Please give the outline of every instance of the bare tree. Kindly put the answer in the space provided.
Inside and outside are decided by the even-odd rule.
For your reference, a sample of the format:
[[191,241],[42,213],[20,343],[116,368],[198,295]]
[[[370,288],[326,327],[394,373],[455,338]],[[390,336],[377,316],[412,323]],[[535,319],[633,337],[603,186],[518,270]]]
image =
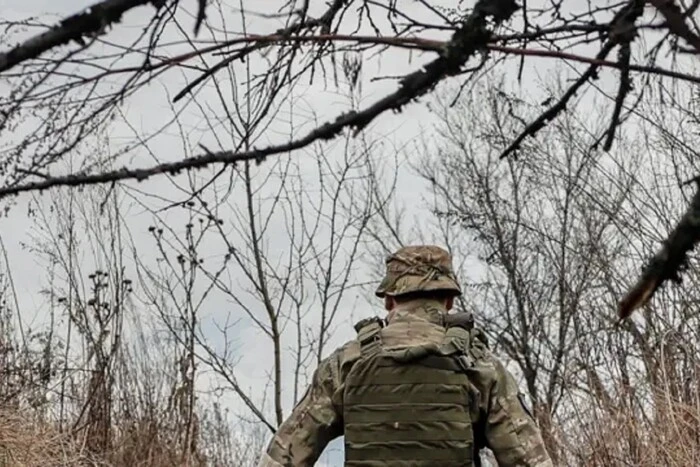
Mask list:
[[[28,422],[34,412],[39,415],[44,430],[58,429],[67,449],[71,441],[79,444],[91,460],[109,465],[129,465],[139,463],[151,465],[208,465],[212,462],[240,465],[251,462],[257,453],[255,447],[264,438],[253,430],[238,435],[220,403],[204,394],[197,384],[193,353],[194,331],[179,333],[169,332],[157,315],[140,306],[141,292],[137,290],[137,269],[129,253],[135,249],[132,233],[127,227],[124,215],[132,206],[132,199],[117,187],[87,189],[87,196],[78,197],[74,191],[66,191],[48,201],[36,197],[28,208],[35,221],[32,237],[25,246],[47,265],[45,297],[48,318],[22,333],[8,327],[7,338],[17,343],[19,335],[27,335],[26,344],[10,350],[9,356],[16,356],[17,364],[8,358],[8,388],[13,383],[18,389],[3,402],[2,411],[15,404],[32,408],[23,415]],[[18,362],[32,363],[19,374]],[[28,311],[16,311],[23,319],[27,319]],[[45,455],[50,457],[53,447],[47,446]]]
[[[273,429],[283,421],[285,405],[298,399],[313,366],[330,351],[338,319],[344,320],[358,281],[354,266],[360,254],[365,228],[372,211],[372,203],[357,203],[354,194],[368,190],[372,181],[366,173],[368,154],[348,146],[340,163],[331,162],[328,156],[318,151],[316,166],[303,168],[290,160],[275,164],[272,170],[257,170],[247,163],[231,174],[231,183],[223,194],[213,190],[196,191],[195,199],[182,205],[189,219],[182,234],[154,214],[155,221],[151,230],[160,255],[161,268],[157,270],[138,259],[148,307],[158,308],[163,319],[173,330],[184,326],[196,342],[193,354],[220,377],[224,388],[234,391],[256,420]],[[236,362],[241,358],[271,359],[269,392],[251,391],[237,377]],[[197,318],[211,301],[228,304],[229,310],[216,319],[221,338],[215,339],[198,328]],[[240,329],[259,334],[262,340],[255,355],[240,356],[242,349],[235,345]],[[216,251],[210,252],[211,245],[217,245]]]

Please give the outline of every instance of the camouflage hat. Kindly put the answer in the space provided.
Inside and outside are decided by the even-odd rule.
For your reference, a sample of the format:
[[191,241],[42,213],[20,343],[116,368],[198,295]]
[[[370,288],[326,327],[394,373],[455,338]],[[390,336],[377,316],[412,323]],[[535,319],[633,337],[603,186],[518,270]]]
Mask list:
[[386,258],[386,274],[375,293],[380,298],[387,296],[396,296],[419,291],[448,291],[453,292],[455,296],[462,294],[453,271],[451,255],[439,246],[425,245],[403,247]]

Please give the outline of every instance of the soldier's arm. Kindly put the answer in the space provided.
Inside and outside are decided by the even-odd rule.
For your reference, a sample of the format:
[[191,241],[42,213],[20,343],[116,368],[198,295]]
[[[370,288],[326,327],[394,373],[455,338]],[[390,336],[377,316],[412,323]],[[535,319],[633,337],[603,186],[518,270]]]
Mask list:
[[487,352],[486,358],[480,359],[476,366],[483,371],[477,371],[480,378],[479,389],[482,393],[482,405],[485,411],[485,437],[487,445],[493,452],[500,467],[553,467],[552,462],[547,452],[539,430],[533,418],[528,412],[519,397],[519,389],[513,377],[497,359]]
[[342,420],[342,414],[334,401],[334,395],[338,392],[337,369],[337,360],[335,354],[320,364],[313,377],[312,383],[303,397],[275,434],[257,467],[309,467],[313,466],[329,442],[343,433]]

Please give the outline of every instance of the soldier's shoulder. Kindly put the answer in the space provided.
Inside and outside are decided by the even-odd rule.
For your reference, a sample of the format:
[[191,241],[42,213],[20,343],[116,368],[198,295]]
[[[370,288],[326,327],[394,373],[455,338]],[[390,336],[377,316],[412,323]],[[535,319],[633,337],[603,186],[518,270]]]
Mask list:
[[319,385],[330,385],[334,387],[341,385],[347,373],[352,366],[352,363],[359,358],[360,354],[359,344],[355,341],[349,341],[337,348],[331,353],[320,361],[315,372],[314,384]]
[[473,359],[480,361],[491,362],[496,358],[490,351],[487,338],[484,332],[480,329],[475,327],[470,330],[469,335],[469,351]]
[[334,350],[328,357],[321,361],[319,367],[334,367],[335,369],[339,369],[351,364],[360,358],[360,347],[359,342],[355,339],[348,341]]
[[361,354],[360,351],[360,345],[358,339],[352,339],[347,342],[336,350],[337,357],[341,366],[351,363],[359,359]]
[[478,339],[472,339],[470,343],[469,353],[474,364],[473,369],[479,376],[483,383],[487,384],[499,381],[506,377],[507,370],[501,361],[489,348],[486,343]]

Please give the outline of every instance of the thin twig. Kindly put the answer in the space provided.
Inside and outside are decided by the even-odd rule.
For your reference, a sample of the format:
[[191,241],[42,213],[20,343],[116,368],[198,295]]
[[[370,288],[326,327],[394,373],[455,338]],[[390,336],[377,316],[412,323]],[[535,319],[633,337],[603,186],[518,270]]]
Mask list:
[[[529,136],[534,136],[551,120],[555,118],[566,109],[567,104],[583,85],[596,76],[600,67],[599,62],[605,59],[615,46],[621,43],[630,43],[636,32],[635,25],[636,21],[641,15],[643,11],[643,0],[629,0],[616,14],[610,24],[608,39],[603,45],[596,57],[596,61],[582,74],[558,101],[524,129],[516,139],[503,151],[500,158],[504,158],[516,152],[524,140]],[[628,68],[628,64],[622,63],[622,69]],[[612,125],[616,126],[617,119],[615,117]],[[623,100],[625,95],[622,95]]]
[[612,146],[617,128],[620,123],[620,117],[625,100],[632,88],[630,75],[631,45],[636,36],[636,22],[641,17],[644,8],[645,0],[634,0],[627,4],[627,6],[620,11],[612,25],[612,29],[610,33],[612,40],[621,45],[618,54],[618,61],[621,65],[621,70],[618,89],[612,116],[603,147],[604,151],[609,151]]
[[[276,31],[274,35],[289,35],[318,27],[328,26],[333,20],[336,15],[349,0],[334,0],[329,6],[323,15],[316,19],[303,20],[287,27]],[[225,68],[231,63],[244,57],[258,49],[262,48],[265,44],[256,44],[239,51],[235,54],[225,58],[191,82],[175,95],[172,102],[176,102],[192,91],[196,87],[215,74],[219,71]]]
[[617,96],[616,95],[615,103],[611,120],[609,127],[606,133],[606,138],[603,147],[603,151],[609,151],[612,146],[617,128],[620,123],[620,115],[626,98],[632,88],[631,84],[629,63],[631,54],[630,45],[628,42],[621,45],[619,53],[619,63],[622,65]]
[[600,66],[597,62],[604,60],[614,47],[614,43],[609,40],[601,49],[597,55],[594,62],[588,68],[574,83],[558,101],[544,112],[535,120],[526,127],[507,148],[503,151],[499,157],[501,159],[505,158],[517,151],[524,140],[529,136],[534,136],[551,120],[555,118],[566,109],[567,105],[571,99],[583,85],[595,76]]
[[[563,52],[549,50],[529,49],[525,49],[501,46],[497,45],[486,45],[488,50],[509,54],[542,57],[549,57],[559,59],[579,62],[608,68],[623,69],[624,65],[619,62],[605,60],[593,57],[589,57]],[[653,66],[629,64],[629,70],[638,72],[670,77],[694,83],[700,84],[700,76],[688,74]]]
[[206,18],[206,0],[198,0],[198,10],[194,30],[194,35],[197,36],[199,32],[200,28],[202,24]]

